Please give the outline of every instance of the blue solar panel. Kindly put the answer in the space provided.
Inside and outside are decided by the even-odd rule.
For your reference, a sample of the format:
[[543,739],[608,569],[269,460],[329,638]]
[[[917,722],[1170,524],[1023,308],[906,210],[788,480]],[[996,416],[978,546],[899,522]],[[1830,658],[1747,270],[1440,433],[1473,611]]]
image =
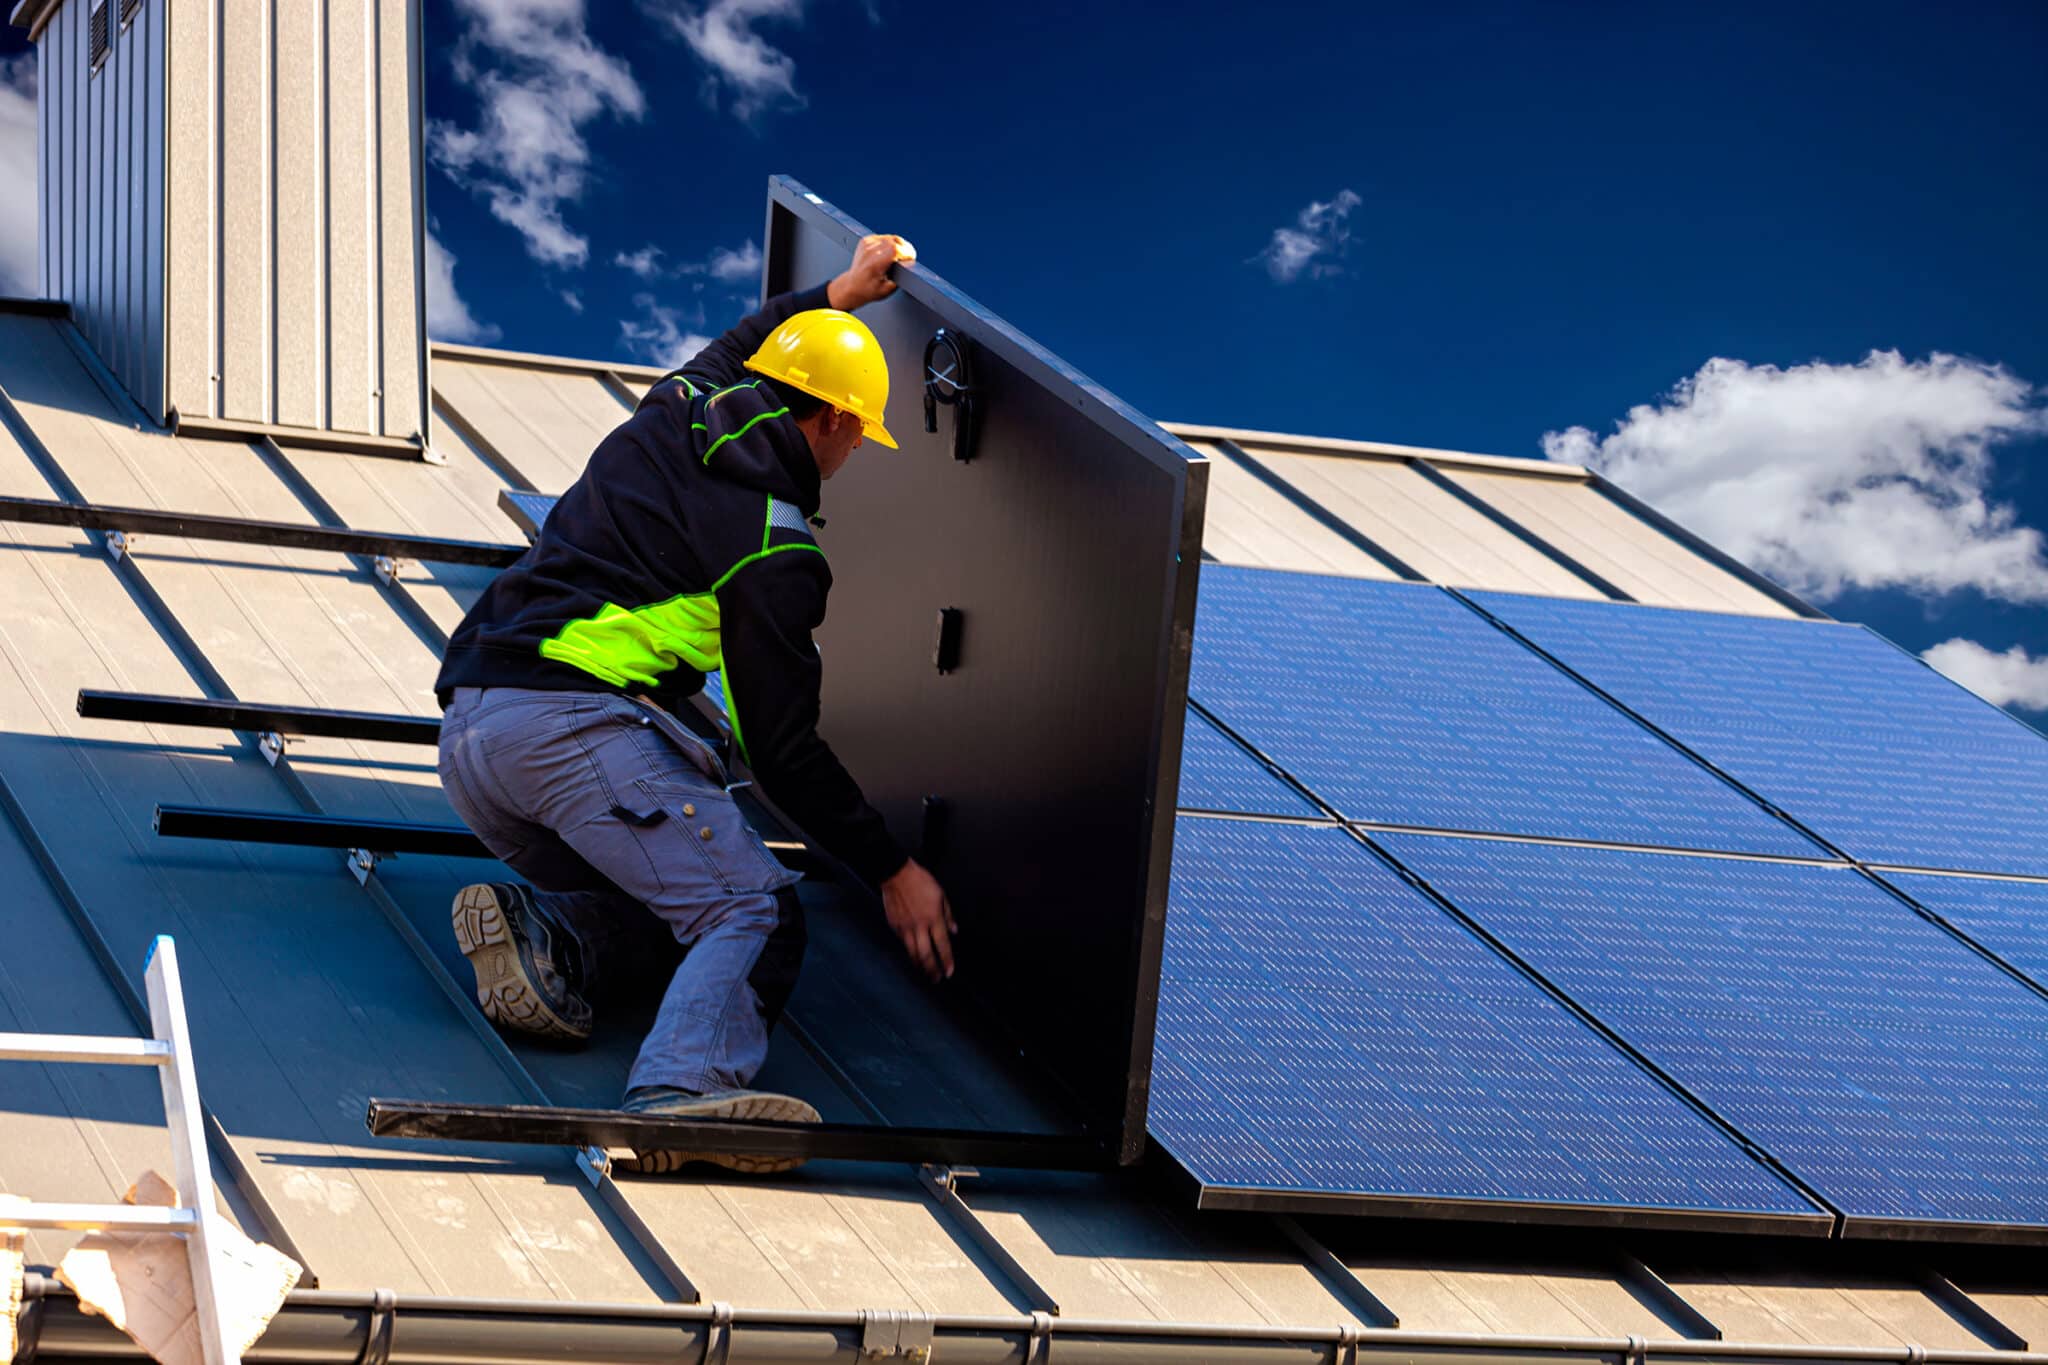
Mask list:
[[1400,834],[1383,840],[1396,857],[1851,1218],[1881,1224],[2001,1224],[2048,1230],[2048,1002],[1850,869]]
[[1477,592],[1473,599],[1604,690],[1854,857],[1873,862],[1985,871],[2048,873],[2048,740],[1861,627]]
[[1191,709],[1186,718],[1178,801],[1182,808],[1254,814],[1314,817],[1323,814],[1314,805],[1277,777],[1203,717]]
[[1520,833],[1685,847],[1810,855],[1813,845],[1435,587],[1210,566],[1203,571],[1190,694],[1348,818],[1421,827]]
[[1885,879],[1923,906],[1946,919],[2035,982],[2048,989],[2048,884],[1944,876],[1886,873]]
[[1806,1217],[1815,1209],[1708,1121],[1575,1017],[1339,829],[1191,817],[1178,821],[1149,1119],[1152,1134],[1203,1186],[1273,1196],[1293,1191],[1368,1198]]
[[554,495],[506,489],[500,492],[500,504],[520,529],[530,536],[535,535],[558,500]]

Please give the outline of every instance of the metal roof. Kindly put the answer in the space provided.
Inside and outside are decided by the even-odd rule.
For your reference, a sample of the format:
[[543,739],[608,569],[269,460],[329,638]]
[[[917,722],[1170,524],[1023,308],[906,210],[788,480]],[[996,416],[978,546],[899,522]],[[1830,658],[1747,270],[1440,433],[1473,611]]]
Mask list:
[[[203,1096],[219,1126],[216,1160],[237,1221],[300,1256],[318,1278],[274,1329],[304,1359],[356,1359],[377,1319],[370,1291],[397,1292],[397,1358],[546,1358],[615,1330],[607,1359],[674,1358],[717,1336],[712,1304],[729,1304],[734,1358],[852,1358],[865,1309],[934,1318],[943,1359],[1023,1359],[1045,1301],[1061,1310],[1054,1360],[1150,1342],[1154,1358],[1339,1359],[1348,1333],[1368,1352],[1425,1348],[1461,1358],[1674,1353],[1628,1339],[1705,1344],[1693,1308],[1728,1338],[1888,1357],[2048,1341],[2048,1271],[1987,1249],[1866,1247],[1376,1220],[1285,1220],[1195,1211],[1191,1196],[1147,1167],[1115,1177],[996,1173],[959,1183],[966,1216],[910,1169],[821,1163],[773,1180],[594,1178],[567,1153],[372,1141],[361,1124],[368,1097],[610,1104],[638,1037],[627,1019],[577,1053],[504,1041],[482,1024],[452,968],[445,905],[479,864],[412,855],[385,862],[360,886],[331,851],[164,840],[150,830],[158,801],[451,822],[425,750],[356,740],[296,739],[276,766],[235,736],[79,718],[78,688],[114,688],[431,715],[438,648],[490,571],[403,563],[387,584],[366,560],[328,553],[139,536],[116,563],[92,532],[0,523],[0,1029],[127,1034],[149,937],[174,933],[185,961]],[[513,538],[496,497],[507,486],[560,491],[654,375],[645,369],[436,346],[431,443],[442,464],[296,447],[286,431],[253,440],[176,437],[143,425],[58,316],[0,311],[0,493],[489,540]],[[1477,586],[1646,601],[1780,615],[1798,607],[1571,467],[1203,427],[1168,427],[1217,457],[1208,549],[1220,559]],[[859,910],[812,886],[814,952],[763,1082],[802,1088],[834,1117],[963,1124],[1028,1122],[1034,1109],[948,1031]],[[153,1079],[128,1072],[10,1066],[0,1074],[0,1189],[48,1200],[109,1200],[165,1152]],[[44,1357],[112,1355],[110,1329],[80,1319],[55,1290],[41,1330]],[[30,1263],[54,1264],[67,1235],[35,1233]],[[844,1068],[826,1069],[803,1039],[832,1037]]]

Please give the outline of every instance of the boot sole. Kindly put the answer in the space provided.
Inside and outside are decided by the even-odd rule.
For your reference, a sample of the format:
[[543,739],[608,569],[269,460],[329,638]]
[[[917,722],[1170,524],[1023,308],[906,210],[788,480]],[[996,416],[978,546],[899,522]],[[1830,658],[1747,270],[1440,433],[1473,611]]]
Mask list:
[[[636,1151],[632,1157],[617,1160],[618,1169],[641,1174],[666,1174],[692,1163],[709,1163],[743,1174],[774,1174],[803,1166],[805,1158],[795,1157],[701,1152],[676,1149],[668,1150]],[[670,1118],[733,1119],[815,1123],[821,1121],[817,1110],[807,1103],[793,1097],[765,1093],[706,1103],[702,1107],[672,1110],[657,1116]]]
[[455,900],[450,916],[458,946],[476,975],[476,997],[483,1014],[499,1027],[566,1041],[585,1041],[590,1031],[577,1029],[552,1010],[532,986],[521,965],[517,946],[495,892],[486,885],[465,887]]

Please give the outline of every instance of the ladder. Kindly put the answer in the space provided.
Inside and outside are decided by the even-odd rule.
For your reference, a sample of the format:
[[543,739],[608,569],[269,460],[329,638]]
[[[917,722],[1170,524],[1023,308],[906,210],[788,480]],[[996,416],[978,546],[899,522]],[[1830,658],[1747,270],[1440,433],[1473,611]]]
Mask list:
[[0,1206],[0,1228],[93,1231],[171,1232],[184,1238],[190,1265],[204,1365],[239,1365],[241,1357],[224,1339],[224,1308],[215,1284],[216,1250],[222,1243],[223,1227],[205,1141],[175,946],[169,935],[159,935],[152,945],[145,976],[153,1037],[141,1038],[0,1032],[0,1060],[154,1066],[159,1071],[177,1191],[190,1205],[176,1208],[52,1203]]

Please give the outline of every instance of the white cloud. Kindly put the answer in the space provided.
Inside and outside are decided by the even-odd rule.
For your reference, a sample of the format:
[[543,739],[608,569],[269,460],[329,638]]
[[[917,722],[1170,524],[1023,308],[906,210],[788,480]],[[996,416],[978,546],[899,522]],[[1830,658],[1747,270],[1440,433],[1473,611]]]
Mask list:
[[582,129],[606,112],[636,120],[645,110],[645,97],[625,62],[597,47],[585,28],[582,0],[456,0],[466,22],[451,59],[457,80],[474,91],[480,103],[478,127],[468,128],[437,119],[429,127],[429,150],[436,163],[458,183],[483,196],[494,215],[523,234],[530,255],[550,266],[579,267],[588,259],[588,240],[565,222],[564,209],[584,194],[591,157]]
[[1543,435],[1543,449],[1550,458],[1588,464],[1732,554],[1798,591],[1828,598],[1848,588],[1901,588],[1929,595],[1968,587],[1995,598],[2021,602],[2048,600],[2048,560],[2041,531],[2019,524],[2014,509],[1989,497],[1993,449],[2003,441],[2048,430],[2048,420],[2031,386],[1998,366],[1938,353],[1910,362],[1895,351],[1873,351],[1857,364],[1812,363],[1785,368],[1714,358],[1659,403],[1634,407],[1604,439],[1581,426]]
[[[652,294],[641,293],[634,296],[634,304],[640,311],[640,318],[622,320],[620,324],[622,337],[633,354],[652,364],[673,367],[682,365],[709,344],[712,338],[687,329],[683,311],[660,304]],[[702,323],[701,311],[689,321]]]
[[651,243],[631,252],[621,251],[615,254],[612,264],[626,269],[644,279],[650,279],[664,272],[658,261],[663,254],[661,248]]
[[580,291],[565,289],[560,291],[560,296],[564,304],[574,313],[580,314],[584,311],[585,305]]
[[2032,657],[2018,644],[2000,653],[1970,640],[1956,638],[1934,645],[1921,656],[1939,671],[1994,704],[2048,712],[2048,655]]
[[40,296],[43,292],[38,261],[36,105],[37,67],[33,55],[0,63],[0,185],[9,189],[0,199],[0,295]]
[[715,109],[728,97],[733,115],[749,123],[764,112],[802,108],[807,101],[796,90],[794,60],[755,31],[754,24],[764,20],[800,20],[804,0],[711,0],[702,4],[680,0],[656,10],[707,68],[703,97]]
[[736,249],[717,249],[702,266],[713,278],[723,283],[753,283],[757,281],[762,269],[762,256],[760,247],[750,239]]
[[1349,189],[1341,189],[1331,202],[1313,201],[1299,212],[1294,225],[1276,228],[1266,248],[1253,260],[1263,265],[1276,283],[1291,283],[1307,272],[1314,279],[1326,278],[1343,273],[1342,259],[1348,254],[1350,237],[1349,216],[1362,202],[1361,196]]
[[432,230],[426,235],[425,286],[427,329],[432,339],[459,342],[485,342],[497,340],[501,334],[499,327],[479,321],[459,294],[454,279],[454,269],[459,260],[441,244]]

